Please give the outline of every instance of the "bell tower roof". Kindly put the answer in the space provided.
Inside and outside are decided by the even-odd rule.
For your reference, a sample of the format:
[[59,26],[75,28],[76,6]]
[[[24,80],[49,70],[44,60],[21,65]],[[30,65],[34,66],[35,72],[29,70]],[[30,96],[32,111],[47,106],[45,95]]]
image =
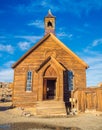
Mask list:
[[47,18],[55,18],[55,16],[53,16],[50,9],[49,8],[48,13],[46,17]]

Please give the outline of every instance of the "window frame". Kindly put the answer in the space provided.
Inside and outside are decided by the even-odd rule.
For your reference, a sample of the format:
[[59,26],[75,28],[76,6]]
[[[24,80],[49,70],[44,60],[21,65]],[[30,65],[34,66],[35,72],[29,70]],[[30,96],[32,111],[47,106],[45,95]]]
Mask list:
[[26,74],[26,84],[25,91],[28,92],[32,92],[33,82],[33,72],[30,70],[28,70]]

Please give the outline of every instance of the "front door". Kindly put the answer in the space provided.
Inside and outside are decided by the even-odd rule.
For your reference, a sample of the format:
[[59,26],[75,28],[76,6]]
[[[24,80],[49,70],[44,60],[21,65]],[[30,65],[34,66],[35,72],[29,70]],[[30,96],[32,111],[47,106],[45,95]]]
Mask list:
[[43,99],[46,100],[51,100],[55,98],[56,82],[56,79],[44,79],[44,84],[43,95]]

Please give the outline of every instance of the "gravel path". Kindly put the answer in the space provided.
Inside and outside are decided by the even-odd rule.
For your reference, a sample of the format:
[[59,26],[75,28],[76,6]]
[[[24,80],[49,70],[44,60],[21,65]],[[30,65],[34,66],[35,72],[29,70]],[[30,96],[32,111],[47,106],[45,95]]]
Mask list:
[[102,130],[102,113],[97,112],[89,113],[80,114],[76,116],[66,117],[57,117],[51,118],[53,117],[48,118],[44,118],[32,116],[28,117],[22,116],[22,110],[20,108],[8,109],[8,106],[10,106],[10,103],[0,103],[0,125],[4,124],[15,123],[20,123],[18,122],[27,123],[36,123],[41,124],[39,123],[53,126],[73,127],[77,127],[81,129],[82,130]]

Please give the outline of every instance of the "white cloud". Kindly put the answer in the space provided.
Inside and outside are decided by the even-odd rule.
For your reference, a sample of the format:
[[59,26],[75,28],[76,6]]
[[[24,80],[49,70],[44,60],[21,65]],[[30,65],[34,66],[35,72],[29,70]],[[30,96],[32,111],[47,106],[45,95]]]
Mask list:
[[96,68],[94,68],[90,67],[87,71],[87,85],[90,86],[96,86],[98,83],[102,82],[102,71],[100,71],[100,68],[102,70],[102,67],[101,67],[98,69],[99,66],[97,64]]
[[65,38],[65,37],[69,39],[71,39],[73,36],[74,35],[68,32],[67,31],[65,27],[61,27],[57,29],[59,30],[56,32],[57,38],[58,36],[61,40],[61,38]]
[[73,34],[69,34],[68,37],[68,38],[72,38],[73,36]]
[[15,63],[15,61],[9,61],[5,63],[4,66],[8,68],[12,66],[13,63]]
[[28,24],[30,26],[35,26],[35,27],[43,29],[44,27],[44,22],[41,20],[35,20],[35,21]]
[[13,46],[9,45],[6,45],[0,44],[0,51],[9,52],[7,53],[13,54],[14,50]]
[[101,39],[97,39],[93,41],[92,46],[94,47],[99,45],[102,44],[102,37]]
[[30,46],[31,43],[29,42],[19,42],[18,45],[19,46],[21,50],[28,50]]
[[39,2],[38,0],[34,0],[34,1],[29,2],[29,4],[20,4],[15,7],[13,7],[15,10],[21,14],[25,14],[35,12],[42,12],[42,10],[46,10],[50,9],[54,11],[54,12],[58,11],[57,12],[61,11],[62,13],[65,12],[70,12],[77,15],[78,16],[82,15],[83,13],[87,14],[91,11],[94,10],[98,10],[102,8],[102,1],[100,0],[73,0],[53,1],[44,0]]
[[87,70],[87,85],[90,86],[95,86],[99,83],[102,82],[102,70],[101,72],[102,68],[102,54],[101,54],[97,52],[94,52],[93,50],[93,54],[92,52],[90,56],[90,51],[88,51],[88,52],[83,54],[83,58],[81,58],[85,60],[83,61],[87,61],[86,62],[89,66],[89,68]]
[[98,52],[92,50],[97,46],[102,45],[102,38],[99,39],[96,39],[91,43],[84,49],[84,52],[87,53],[95,55],[96,54],[97,56]]
[[3,82],[12,82],[13,80],[13,70],[11,69],[4,69],[0,70],[0,81]]
[[41,3],[41,2],[35,0],[35,1],[28,2],[30,3],[26,5],[24,4],[20,4],[15,7],[13,7],[17,12],[21,14],[25,14],[35,12],[39,12],[43,9],[40,8],[43,7]]
[[86,62],[89,66],[90,67],[87,71],[87,82],[88,86],[95,86],[99,83],[102,82],[102,53],[100,53],[100,50],[97,50],[96,52],[96,46],[100,46],[98,45],[102,44],[102,38],[98,39],[95,40],[87,46],[84,50],[82,55],[83,55],[84,62],[85,60]]
[[58,33],[57,34],[57,35],[59,38],[63,37],[61,38],[65,37],[69,38],[69,39],[73,37],[73,34],[69,34],[64,32],[60,32]]
[[81,33],[90,34],[90,33],[85,26],[89,27],[87,26],[89,25],[84,25],[81,27],[77,27],[73,28],[76,32]]
[[41,2],[42,7],[43,6],[47,6],[48,3],[44,0]]
[[62,8],[61,12],[62,11],[66,11],[71,12],[80,16],[83,12],[86,14],[87,14],[92,10],[97,10],[102,8],[102,1],[100,0],[79,0],[81,1],[73,0],[62,0],[64,1],[59,1],[61,6],[63,7],[64,6],[64,8]]
[[[23,41],[19,42],[18,45],[21,50],[28,50],[30,48],[31,44],[37,42],[37,40],[38,40],[43,36],[16,36],[14,37],[22,40],[23,38]],[[24,40],[25,40],[25,41],[24,42]]]
[[91,54],[90,56],[90,52],[84,53],[84,56],[83,57],[86,62],[91,65],[96,63],[101,62],[102,64],[102,54],[98,53],[100,52],[91,51],[92,56]]
[[34,43],[42,37],[43,36],[15,36],[15,38],[18,38],[26,40],[30,42]]
[[59,9],[59,7],[51,1],[45,0],[39,2],[38,0],[33,0],[35,1],[28,2],[30,3],[26,5],[24,4],[20,4],[15,7],[13,7],[15,11],[16,10],[18,13],[23,14],[31,13],[34,12],[32,13],[37,12],[35,13],[39,12],[43,12],[41,11],[46,9],[46,10],[50,9],[56,11],[60,10]]
[[66,37],[68,35],[64,32],[60,32],[56,34],[58,35],[56,36],[61,37]]
[[99,83],[102,82],[102,53],[100,53],[100,50],[96,50],[95,47],[101,44],[102,40],[101,42],[102,39],[98,39],[96,40],[95,40],[91,43],[84,49],[82,54],[78,53],[82,58],[83,56],[82,60],[83,58],[89,66],[89,68],[87,70],[87,85],[90,86],[95,86]]
[[48,10],[49,9],[53,10],[55,12],[60,10],[60,7],[58,5],[58,0],[57,3],[57,7],[56,5],[56,1],[55,3],[51,1],[45,0],[44,0],[41,2],[41,6],[46,9]]

